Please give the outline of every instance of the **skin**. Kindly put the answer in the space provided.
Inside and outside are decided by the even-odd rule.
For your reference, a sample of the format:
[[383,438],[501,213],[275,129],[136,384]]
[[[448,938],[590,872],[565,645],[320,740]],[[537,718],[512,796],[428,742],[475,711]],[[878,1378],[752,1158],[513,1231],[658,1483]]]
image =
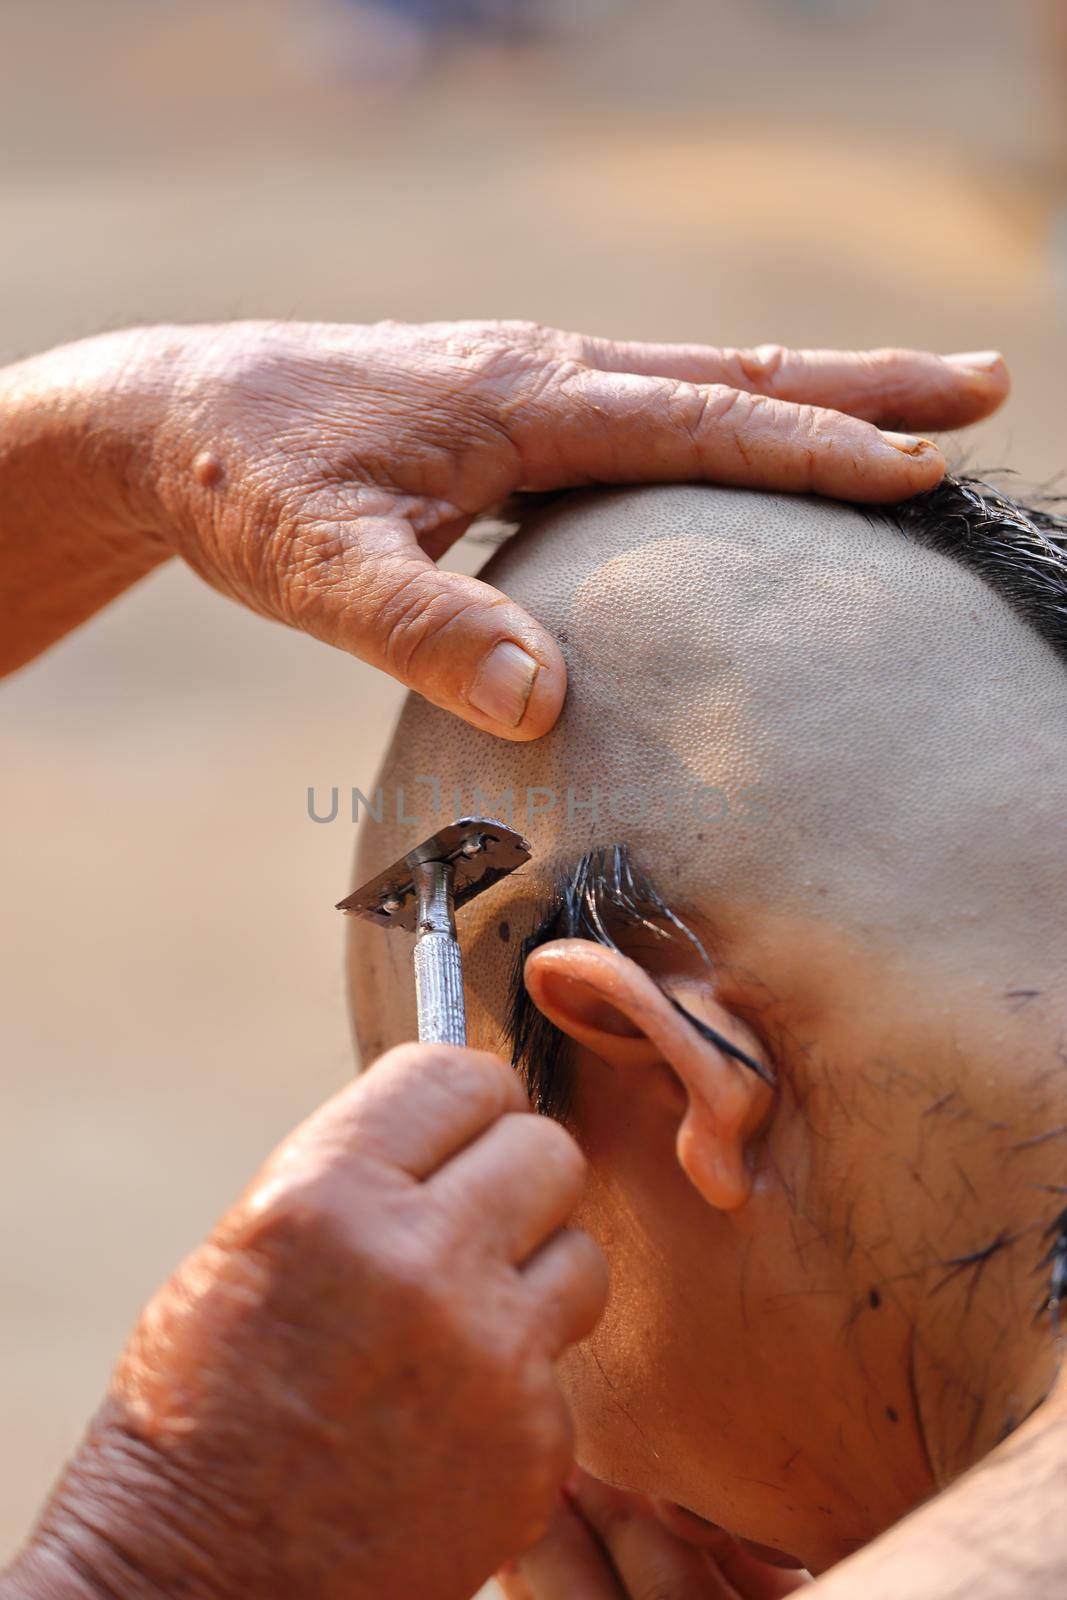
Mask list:
[[135,330],[88,340],[29,360],[0,372],[0,591],[8,600],[0,637],[0,671],[15,670],[171,555],[178,555],[222,593],[370,662],[475,726],[514,740],[535,739],[555,723],[566,688],[565,664],[549,629],[494,588],[434,565],[473,520],[520,489],[691,477],[891,502],[933,486],[945,472],[941,452],[928,441],[891,430],[959,427],[993,412],[1008,392],[1008,371],[994,352],[947,359],[906,350],[847,353],[622,343],[519,323],[470,322],[419,327],[249,323]]
[[[472,519],[517,489],[684,475],[890,501],[933,485],[944,471],[936,446],[876,426],[955,427],[990,413],[1007,393],[1007,373],[996,355],[942,358],[907,352],[854,354],[625,345],[514,323],[411,328],[261,325],[133,330],[51,352],[0,373],[0,593],[4,598],[1,671],[13,671],[175,553],[230,597],[372,662],[482,731],[523,742],[554,724],[566,689],[562,655],[545,625],[491,587],[432,565]],[[408,1047],[321,1111],[279,1150],[255,1186],[150,1303],[115,1373],[109,1396],[17,1563],[0,1580],[4,1600],[367,1594],[461,1600],[502,1560],[544,1531],[574,1445],[555,1358],[594,1324],[605,1292],[601,1256],[586,1234],[558,1231],[577,1201],[584,1166],[571,1137],[532,1118],[503,1064],[477,1052]]]
[[[592,1172],[578,1218],[602,1244],[612,1270],[612,1299],[598,1330],[563,1364],[583,1468],[623,1490],[678,1504],[710,1522],[824,1572],[983,1459],[1049,1392],[1056,1359],[1048,1321],[1040,1319],[1042,1232],[1059,1209],[1067,1096],[1060,1083],[1067,955],[1062,917],[1067,871],[1057,826],[1067,800],[1067,683],[1062,662],[973,574],[842,507],[720,490],[676,488],[584,497],[560,505],[495,557],[486,575],[550,622],[566,653],[573,691],[557,730],[534,749],[505,748],[468,733],[448,742],[432,709],[409,702],[382,776],[386,818],[398,783],[424,800],[419,822],[365,827],[357,873],[365,877],[432,830],[424,775],[490,798],[538,784],[561,795],[556,810],[514,816],[535,847],[532,864],[463,912],[473,1042],[497,1049],[514,944],[543,906],[554,865],[621,837],[703,939],[710,965],[681,942],[654,950],[646,938],[618,954],[575,940],[543,946],[526,963],[530,996],[574,1041],[573,1126]],[[405,938],[370,937],[352,925],[353,1014],[370,1053],[410,1026]],[[650,973],[696,1014],[774,1067],[776,1091],[716,1051],[668,1005]],[[632,784],[654,797],[644,817],[565,813],[567,784],[579,801]],[[573,1592],[541,1581],[535,1600]],[[643,677],[626,670],[641,639]]]
[[[1067,1573],[1067,1549],[1061,1511],[1067,1479],[1067,1391],[1061,1378],[1041,1410],[963,1479],[818,1581],[810,1600],[895,1600],[912,1592],[940,1600],[1013,1600],[1061,1593]],[[657,1595],[663,1600],[776,1600],[802,1582],[755,1560],[718,1532],[674,1511],[667,1518],[640,1497],[613,1490],[576,1472],[545,1539],[499,1575],[507,1600],[626,1600]]]
[[[241,1199],[147,1307],[113,1376],[107,1398],[22,1555],[0,1582],[2,1600],[137,1600],[181,1594],[211,1600],[254,1596],[344,1600],[358,1594],[405,1600],[416,1594],[467,1600],[496,1564],[543,1532],[571,1458],[574,1434],[553,1363],[566,1345],[588,1332],[602,1309],[606,1285],[603,1258],[588,1236],[560,1230],[582,1188],[584,1162],[566,1132],[532,1116],[515,1076],[498,1059],[475,1051],[408,1045],[400,1048],[320,1110],[278,1149]],[[503,1182],[517,1164],[529,1174],[520,1190]]]

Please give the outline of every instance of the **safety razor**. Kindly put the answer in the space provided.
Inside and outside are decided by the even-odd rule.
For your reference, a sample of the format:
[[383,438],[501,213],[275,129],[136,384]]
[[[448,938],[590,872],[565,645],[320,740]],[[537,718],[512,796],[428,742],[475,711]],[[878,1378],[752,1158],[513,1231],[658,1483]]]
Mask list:
[[403,929],[416,935],[413,958],[419,1037],[422,1041],[466,1045],[466,1022],[461,955],[454,912],[530,859],[530,846],[516,831],[491,818],[463,818],[439,830],[398,861],[338,903],[337,910],[361,916],[383,928]]

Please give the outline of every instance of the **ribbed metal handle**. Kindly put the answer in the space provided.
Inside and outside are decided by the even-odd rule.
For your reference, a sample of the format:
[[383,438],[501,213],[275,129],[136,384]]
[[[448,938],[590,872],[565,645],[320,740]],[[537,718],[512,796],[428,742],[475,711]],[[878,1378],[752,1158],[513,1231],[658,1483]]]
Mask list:
[[465,1045],[467,1041],[460,949],[455,939],[449,933],[427,933],[420,937],[414,948],[414,963],[419,1039],[425,1042]]

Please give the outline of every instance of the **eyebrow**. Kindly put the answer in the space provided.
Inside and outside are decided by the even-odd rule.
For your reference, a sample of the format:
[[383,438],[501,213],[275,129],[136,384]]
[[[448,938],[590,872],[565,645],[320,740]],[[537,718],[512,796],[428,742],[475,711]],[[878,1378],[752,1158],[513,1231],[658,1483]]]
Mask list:
[[[571,867],[560,870],[550,899],[533,930],[520,942],[512,967],[505,1035],[510,1047],[512,1065],[522,1078],[536,1111],[564,1122],[570,1111],[574,1080],[567,1036],[541,1013],[528,994],[524,978],[524,964],[531,951],[557,938],[583,938],[623,954],[611,930],[642,930],[662,942],[687,942],[710,967],[711,961],[699,937],[657,892],[649,875],[633,862],[626,844],[618,843],[589,850]],[[773,1087],[776,1080],[767,1068],[687,1009],[653,977],[671,1005],[705,1040]]]

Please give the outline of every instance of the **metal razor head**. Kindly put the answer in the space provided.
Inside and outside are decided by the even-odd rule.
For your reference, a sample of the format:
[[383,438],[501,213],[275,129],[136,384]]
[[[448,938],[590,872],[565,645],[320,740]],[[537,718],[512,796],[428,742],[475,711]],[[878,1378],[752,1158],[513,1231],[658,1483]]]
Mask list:
[[413,873],[417,864],[439,861],[452,867],[452,891],[454,907],[458,908],[530,859],[532,849],[523,837],[499,821],[487,818],[464,818],[439,830],[380,874],[339,902],[336,909],[363,917],[383,927],[400,928],[412,933],[416,930],[418,899]]

